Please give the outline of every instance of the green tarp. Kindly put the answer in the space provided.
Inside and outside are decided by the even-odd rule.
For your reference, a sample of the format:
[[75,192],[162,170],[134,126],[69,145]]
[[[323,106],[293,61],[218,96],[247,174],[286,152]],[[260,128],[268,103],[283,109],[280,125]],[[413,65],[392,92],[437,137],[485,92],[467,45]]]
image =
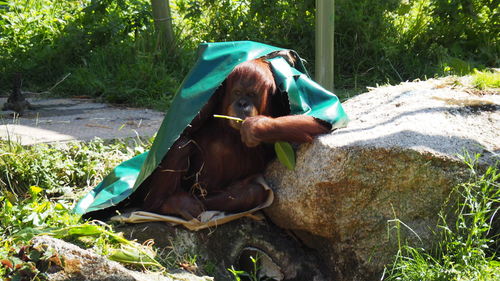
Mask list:
[[[199,56],[195,65],[183,82],[176,94],[158,132],[150,151],[146,152],[120,164],[97,186],[77,203],[74,209],[75,213],[82,214],[107,208],[115,205],[129,197],[146,178],[154,171],[168,151],[171,146],[178,138],[182,132],[191,122],[236,65],[242,62],[264,56],[272,52],[284,49],[260,43],[249,41],[240,41],[236,42],[210,43],[202,43],[199,48]],[[348,120],[337,97],[310,79],[302,63],[298,62],[295,68],[291,67],[284,58],[278,57],[269,60],[278,86],[281,91],[288,93],[291,114],[304,114],[316,117],[332,124],[334,128],[345,126]]]

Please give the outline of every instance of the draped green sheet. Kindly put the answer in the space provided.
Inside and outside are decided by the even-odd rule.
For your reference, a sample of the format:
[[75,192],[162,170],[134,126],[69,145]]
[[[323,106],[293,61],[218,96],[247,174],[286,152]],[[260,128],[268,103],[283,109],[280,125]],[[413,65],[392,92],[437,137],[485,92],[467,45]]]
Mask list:
[[[237,41],[239,42],[204,43],[199,46],[199,56],[197,62],[185,79],[176,94],[158,132],[154,142],[150,150],[120,164],[98,185],[78,202],[74,209],[75,213],[82,214],[107,208],[115,205],[129,197],[146,178],[154,171],[173,144],[202,108],[236,65],[242,62],[260,57],[283,49],[260,43],[249,41]],[[302,63],[298,62],[295,68],[291,67],[284,58],[278,57],[269,60],[278,86],[282,91],[288,93],[291,114],[304,114],[316,117],[332,124],[334,128],[345,126],[348,119],[337,97],[310,79]]]

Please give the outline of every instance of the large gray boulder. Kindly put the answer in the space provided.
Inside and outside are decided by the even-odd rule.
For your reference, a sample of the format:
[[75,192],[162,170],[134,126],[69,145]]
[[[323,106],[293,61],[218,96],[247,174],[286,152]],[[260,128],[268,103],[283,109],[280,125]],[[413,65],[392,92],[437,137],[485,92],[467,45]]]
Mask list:
[[450,80],[430,80],[422,82],[404,83],[397,86],[378,88],[348,100],[343,104],[351,120],[348,127],[320,137],[311,144],[300,146],[297,152],[297,165],[294,171],[288,170],[277,161],[271,164],[266,173],[265,178],[275,191],[275,202],[265,212],[277,226],[293,231],[307,246],[319,250],[330,269],[332,280],[380,280],[384,266],[392,261],[397,250],[397,240],[394,219],[398,219],[409,227],[401,226],[401,237],[423,247],[429,246],[433,228],[438,220],[438,214],[454,186],[469,177],[469,171],[459,155],[481,153],[482,164],[491,164],[498,160],[500,149],[500,95],[479,95],[463,89],[453,88]]

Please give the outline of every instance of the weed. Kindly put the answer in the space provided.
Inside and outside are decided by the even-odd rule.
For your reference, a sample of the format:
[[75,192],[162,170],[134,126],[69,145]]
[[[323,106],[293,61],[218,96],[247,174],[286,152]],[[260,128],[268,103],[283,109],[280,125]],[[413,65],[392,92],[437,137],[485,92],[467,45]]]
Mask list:
[[500,263],[498,250],[494,249],[495,239],[499,239],[498,235],[492,235],[494,222],[497,214],[500,209],[500,173],[496,167],[491,166],[481,175],[476,171],[478,155],[473,159],[469,158],[465,161],[471,169],[473,177],[469,182],[458,185],[455,190],[459,195],[460,199],[455,210],[456,220],[455,224],[449,224],[450,218],[442,212],[441,221],[438,226],[440,239],[434,249],[429,250],[413,247],[400,241],[400,247],[394,263],[389,270],[389,275],[385,280],[498,280],[500,276]]
[[[80,222],[80,216],[71,213],[71,208],[66,200],[48,200],[40,187],[32,186],[27,197],[12,203],[7,197],[0,196],[0,218],[6,227],[1,229],[0,234],[1,239],[0,246],[0,258],[13,264],[22,263],[15,258],[19,253],[17,249],[28,246],[32,237],[39,235],[48,235],[92,248],[96,253],[107,256],[109,259],[136,266],[164,270],[162,266],[155,260],[155,253],[149,245],[141,245],[135,242],[127,240],[121,235],[113,232],[111,226],[98,222]],[[7,266],[3,271],[4,276],[15,276],[21,273],[14,268],[9,270]],[[30,262],[35,262],[38,268],[37,260],[24,258],[22,264],[32,268],[36,272]]]
[[233,276],[235,281],[241,281],[242,277],[246,278],[244,280],[256,281],[260,281],[262,279],[258,276],[258,272],[260,268],[258,266],[258,257],[256,258],[250,256],[250,259],[253,266],[253,269],[249,272],[248,272],[241,270],[237,270],[233,267],[229,268],[228,270]]
[[[151,244],[142,245],[126,239],[120,234],[115,233],[110,225],[95,221],[86,222],[71,212],[72,202],[76,199],[74,195],[54,197],[54,195],[63,193],[66,188],[70,194],[74,190],[87,188],[93,186],[118,162],[142,152],[149,146],[150,141],[132,140],[135,145],[132,149],[126,140],[106,143],[99,139],[86,143],[73,142],[55,145],[37,145],[25,147],[9,141],[1,143],[0,161],[2,161],[2,183],[0,197],[0,220],[3,224],[0,228],[0,276],[14,279],[28,276],[32,280],[44,280],[44,267],[39,266],[47,263],[47,258],[39,259],[40,255],[53,256],[39,249],[32,249],[29,242],[34,236],[43,234],[66,240],[85,247],[109,258],[141,269],[164,270],[163,266],[157,261],[156,253]],[[30,185],[29,182],[37,182],[37,185]]]
[[56,195],[69,194],[87,189],[99,183],[106,174],[115,166],[121,162],[141,153],[150,145],[149,141],[131,139],[135,147],[130,147],[127,140],[120,140],[107,143],[99,139],[88,142],[72,142],[48,145],[49,144],[41,144],[30,146],[24,146],[12,141],[0,141],[0,190],[9,191],[15,194],[23,194],[30,186],[35,185],[43,187],[48,193]]

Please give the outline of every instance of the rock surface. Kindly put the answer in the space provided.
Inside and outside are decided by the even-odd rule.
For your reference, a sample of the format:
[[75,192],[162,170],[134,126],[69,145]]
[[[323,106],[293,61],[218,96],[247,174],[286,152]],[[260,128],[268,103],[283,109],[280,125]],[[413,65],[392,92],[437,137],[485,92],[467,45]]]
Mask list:
[[60,271],[49,273],[49,280],[58,281],[67,281],[71,280],[86,281],[174,281],[178,280],[187,281],[208,281],[214,279],[210,277],[199,277],[188,273],[168,274],[168,277],[158,273],[144,273],[130,270],[118,263],[107,259],[90,251],[82,249],[65,241],[47,236],[39,236],[32,239],[33,246],[44,245],[55,250],[55,252],[63,261],[64,267]]
[[276,200],[265,212],[277,226],[293,231],[306,245],[319,251],[331,270],[333,280],[380,280],[384,266],[392,261],[397,249],[397,242],[394,219],[399,219],[413,230],[401,227],[402,239],[409,239],[417,245],[428,246],[440,211],[454,185],[468,177],[469,172],[458,155],[466,152],[483,154],[482,163],[491,164],[499,160],[500,144],[500,95],[475,95],[461,89],[453,89],[450,81],[441,79],[410,83],[389,87],[381,87],[348,100],[343,105],[351,120],[348,127],[320,137],[311,144],[301,146],[297,152],[297,165],[294,171],[289,171],[276,161],[267,169],[265,178],[275,191]]
[[206,229],[194,232],[181,227],[173,227],[163,223],[153,223],[129,224],[118,227],[117,231],[123,232],[127,239],[137,239],[140,243],[149,239],[154,239],[156,246],[172,252],[175,256],[181,257],[197,256],[198,269],[215,278],[218,281],[231,281],[235,280],[228,270],[232,265],[236,269],[251,272],[253,266],[250,262],[249,256],[257,257],[256,250],[260,256],[259,266],[262,272],[267,272],[266,276],[272,276],[278,280],[301,281],[307,280],[316,281],[327,281],[331,280],[325,272],[325,265],[321,259],[317,258],[317,252],[306,249],[298,242],[281,229],[270,223],[243,218],[210,229]]

